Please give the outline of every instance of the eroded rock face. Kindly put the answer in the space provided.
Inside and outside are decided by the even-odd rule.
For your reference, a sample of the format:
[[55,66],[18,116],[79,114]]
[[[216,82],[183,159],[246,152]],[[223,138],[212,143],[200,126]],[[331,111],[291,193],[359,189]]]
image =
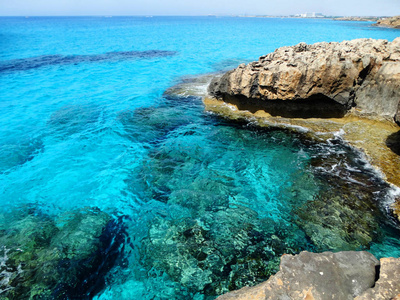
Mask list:
[[363,293],[358,297],[354,298],[357,300],[382,299],[400,299],[400,258],[382,258],[380,261],[380,270],[379,279],[376,283],[374,287],[369,289]]
[[217,98],[236,104],[238,108],[252,110],[245,106],[250,103],[254,110],[262,109],[274,116],[293,117],[341,117],[352,108],[357,114],[393,120],[396,114],[400,97],[400,37],[391,42],[384,40],[360,39],[349,41],[328,43],[324,42],[308,45],[304,43],[289,47],[282,47],[267,55],[260,57],[258,61],[241,65],[235,69],[212,81],[209,87],[210,94]]
[[[219,300],[236,299],[315,299],[353,299],[375,285],[376,269],[380,262],[371,254],[367,252],[361,252],[349,251],[335,253],[329,252],[319,253],[302,252],[297,255],[285,255],[281,257],[280,271],[274,276],[267,281],[251,288],[246,287],[240,290],[223,295],[218,298]],[[359,299],[379,299],[380,298],[366,298]],[[397,264],[397,273],[399,268]]]

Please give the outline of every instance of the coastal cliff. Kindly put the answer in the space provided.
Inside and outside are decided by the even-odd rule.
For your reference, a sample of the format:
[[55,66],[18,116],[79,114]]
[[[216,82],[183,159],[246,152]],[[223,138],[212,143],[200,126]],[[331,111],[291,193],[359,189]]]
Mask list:
[[237,68],[212,81],[209,87],[210,94],[217,98],[238,105],[239,109],[262,109],[273,116],[309,118],[314,117],[322,118],[337,117],[342,117],[348,113],[380,119],[393,120],[397,113],[400,96],[400,37],[391,42],[384,40],[360,39],[338,43],[328,43],[324,42],[311,45],[301,43],[295,46],[280,48],[267,55],[260,57],[258,61],[246,65],[242,64]]
[[375,26],[389,27],[394,28],[400,28],[400,16],[393,16],[395,17],[380,19],[382,20],[378,20],[376,24],[373,25]]

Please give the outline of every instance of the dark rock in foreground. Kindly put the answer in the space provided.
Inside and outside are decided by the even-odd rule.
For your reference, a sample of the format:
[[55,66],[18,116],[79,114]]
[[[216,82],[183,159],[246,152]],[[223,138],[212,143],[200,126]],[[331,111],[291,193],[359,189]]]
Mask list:
[[236,299],[251,299],[255,300],[262,299],[318,299],[323,300],[337,299],[341,300],[346,299],[392,299],[400,293],[400,259],[384,258],[379,262],[373,255],[367,252],[356,252],[350,251],[334,253],[330,252],[318,253],[303,252],[298,255],[285,255],[281,257],[280,271],[265,282],[251,288],[247,287],[221,296],[217,298],[221,300]]
[[69,212],[64,214],[58,218],[54,218],[33,207],[27,207],[10,213],[0,214],[0,246],[0,299],[88,299],[92,297],[104,287],[104,277],[116,260],[121,240],[121,226],[107,214],[96,208],[86,208]]
[[239,109],[249,110],[253,112],[261,109],[274,116],[307,118],[316,117],[328,118],[337,117],[342,117],[351,110],[355,114],[380,119],[386,119],[393,120],[396,114],[400,97],[400,37],[391,42],[384,40],[360,39],[338,43],[334,42],[329,43],[323,42],[310,45],[303,43],[289,47],[282,47],[267,55],[260,57],[258,61],[246,65],[242,64],[234,70],[226,73],[220,78],[214,78],[209,87],[209,92],[215,97],[237,105]]

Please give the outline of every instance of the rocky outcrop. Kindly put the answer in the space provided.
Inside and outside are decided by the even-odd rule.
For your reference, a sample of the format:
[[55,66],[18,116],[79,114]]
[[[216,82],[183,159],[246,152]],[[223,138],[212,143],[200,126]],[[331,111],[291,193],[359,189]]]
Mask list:
[[377,26],[387,27],[396,28],[400,28],[400,16],[393,16],[395,17],[385,18],[378,20],[376,24],[373,25]]
[[338,21],[372,21],[376,22],[378,19],[378,17],[365,17],[355,16],[351,16],[349,17],[339,17],[333,18],[333,20]]
[[212,81],[209,87],[209,92],[212,96],[237,105],[239,109],[245,109],[254,112],[261,109],[274,116],[307,118],[314,117],[342,117],[350,111],[359,115],[393,120],[397,112],[400,96],[400,37],[391,42],[384,40],[360,39],[338,43],[334,42],[330,43],[323,42],[310,45],[303,43],[289,47],[282,47],[267,55],[260,57],[258,61],[246,65],[242,64],[237,68]]
[[350,251],[334,253],[329,252],[317,253],[302,252],[296,256],[284,255],[281,259],[280,270],[275,276],[271,276],[269,280],[251,288],[247,287],[218,297],[219,300],[238,299],[250,299],[254,300],[269,299],[305,299],[309,300],[316,299],[322,300],[339,299],[396,299],[400,291],[400,282],[399,278],[400,266],[400,259],[384,258],[379,261],[371,254],[367,252],[356,252]]

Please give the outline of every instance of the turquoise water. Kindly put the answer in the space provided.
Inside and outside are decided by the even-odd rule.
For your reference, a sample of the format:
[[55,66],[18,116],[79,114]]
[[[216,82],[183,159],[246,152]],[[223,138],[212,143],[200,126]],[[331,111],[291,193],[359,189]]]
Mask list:
[[[85,286],[80,293],[104,299],[213,299],[218,294],[263,280],[275,271],[281,254],[309,251],[366,249],[378,256],[400,256],[399,231],[387,208],[393,192],[368,165],[361,154],[346,146],[339,137],[324,143],[317,143],[290,131],[257,129],[247,124],[227,122],[205,112],[200,97],[186,95],[185,88],[200,85],[193,78],[230,69],[243,62],[249,62],[279,47],[303,42],[338,41],[357,38],[383,38],[391,41],[400,35],[398,30],[371,27],[369,22],[341,22],[326,20],[189,17],[95,17],[33,18],[0,18],[0,191],[3,214],[1,228],[5,240],[21,228],[9,229],[28,216],[54,220],[58,231],[65,227],[58,217],[91,207],[106,213],[123,228],[110,243],[115,245],[115,255],[103,250],[101,257],[109,268],[85,269],[83,280],[95,271],[105,281],[101,284],[90,282],[95,288]],[[4,258],[11,247],[24,247],[17,242],[4,246]],[[0,290],[4,296],[9,287],[6,283]],[[37,249],[50,242],[34,244]],[[77,236],[81,230],[79,226],[74,229]],[[59,284],[53,288],[63,291]]]

